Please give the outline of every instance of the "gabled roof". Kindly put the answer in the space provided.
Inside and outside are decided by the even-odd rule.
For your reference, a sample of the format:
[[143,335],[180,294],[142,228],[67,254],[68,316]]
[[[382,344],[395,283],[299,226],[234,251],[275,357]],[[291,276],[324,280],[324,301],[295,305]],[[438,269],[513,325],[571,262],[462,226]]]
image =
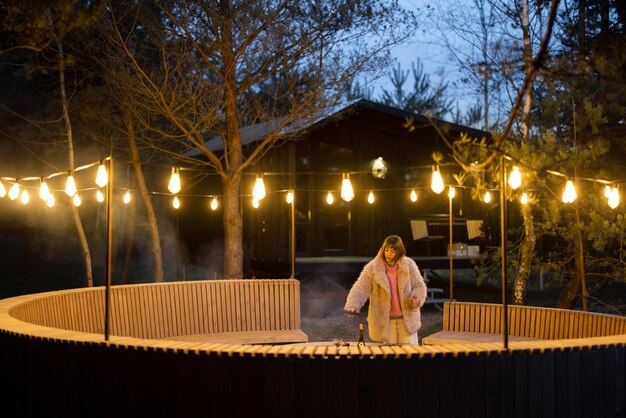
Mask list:
[[[491,133],[469,127],[407,111],[365,99],[359,99],[328,108],[309,120],[301,121],[287,125],[280,130],[279,136],[290,135],[295,135],[299,132],[316,128],[326,123],[338,120],[360,109],[368,109],[389,115],[413,120],[418,125],[428,125],[447,126],[451,131],[459,133],[464,132],[471,136],[480,138],[484,137],[489,138]],[[284,122],[285,118],[280,118],[274,120],[247,126],[240,129],[240,134],[243,146],[263,139],[269,132],[273,132]],[[224,149],[222,136],[215,136],[205,142],[205,147],[212,152],[218,152]],[[195,149],[184,154],[191,157],[202,154],[198,149]]]

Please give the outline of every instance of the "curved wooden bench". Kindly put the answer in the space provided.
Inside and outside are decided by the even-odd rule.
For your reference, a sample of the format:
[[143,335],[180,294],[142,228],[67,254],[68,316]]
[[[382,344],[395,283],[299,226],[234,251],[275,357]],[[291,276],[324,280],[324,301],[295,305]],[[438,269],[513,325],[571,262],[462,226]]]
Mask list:
[[[296,279],[273,280],[251,279],[247,280],[215,280],[116,286],[111,287],[110,335],[150,339],[178,339],[190,341],[219,342],[246,344],[305,342],[309,339],[300,328],[300,296],[299,283]],[[105,312],[104,287],[61,291],[38,295],[11,308],[8,315],[24,322],[59,329],[97,334],[104,334],[104,320]]]
[[[0,301],[0,366],[3,388],[0,392],[0,403],[6,411],[20,411],[19,416],[71,417],[148,416],[214,416],[247,417],[265,410],[276,417],[363,416],[390,416],[390,398],[394,416],[412,416],[419,404],[419,413],[431,417],[450,417],[625,416],[626,405],[626,334],[587,338],[511,342],[507,351],[501,343],[469,343],[432,346],[373,346],[357,347],[265,345],[209,343],[113,336],[106,342],[100,333],[65,330],[26,322],[9,313],[38,322],[31,307],[39,300],[57,297],[70,301],[71,308],[63,308],[61,302],[46,305],[57,307],[49,313],[59,323],[81,323],[77,318],[90,310],[89,304],[78,304],[70,293],[89,294],[98,289],[81,289],[15,297]],[[160,293],[171,306],[199,304],[185,299],[188,283],[147,285]],[[153,306],[152,310],[129,306],[127,312],[148,312],[166,314]],[[184,316],[175,316],[176,326],[182,326]],[[133,315],[121,315],[118,320],[131,319]],[[86,319],[80,327],[92,327]],[[609,325],[599,329],[612,332]],[[101,298],[96,297],[92,301],[95,305]]]
[[[626,334],[626,317],[598,313],[540,307],[508,305],[508,329],[509,341],[557,340],[602,337],[616,335]],[[486,343],[503,341],[503,334],[502,305],[498,304],[459,302],[445,302],[444,307],[442,330],[423,338],[421,343],[429,345],[451,344],[469,342],[477,342]]]

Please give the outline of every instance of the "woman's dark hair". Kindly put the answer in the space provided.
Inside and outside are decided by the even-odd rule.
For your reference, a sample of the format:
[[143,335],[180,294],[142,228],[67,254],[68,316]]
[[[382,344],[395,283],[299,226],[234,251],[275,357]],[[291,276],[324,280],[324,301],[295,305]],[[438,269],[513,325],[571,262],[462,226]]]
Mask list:
[[404,256],[406,256],[406,251],[402,241],[400,237],[396,235],[389,235],[384,241],[381,247],[380,253],[384,261],[384,252],[385,248],[390,247],[394,248],[396,252],[396,257],[394,261],[398,261],[400,259]]

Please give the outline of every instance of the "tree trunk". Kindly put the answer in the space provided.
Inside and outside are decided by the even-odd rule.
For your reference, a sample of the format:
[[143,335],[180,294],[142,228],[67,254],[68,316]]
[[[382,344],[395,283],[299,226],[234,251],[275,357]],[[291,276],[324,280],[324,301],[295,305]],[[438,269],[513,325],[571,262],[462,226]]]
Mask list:
[[[66,94],[63,45],[61,41],[57,36],[53,21],[50,13],[48,13],[48,17],[51,28],[52,35],[57,45],[57,57],[59,62],[58,66],[59,74],[60,92],[63,116],[65,124],[68,147],[69,167],[70,171],[75,170],[75,163],[72,127],[69,115],[68,104],[68,100]],[[71,210],[78,235],[85,266],[85,273],[86,285],[93,288],[93,273],[92,262],[88,243],[78,208],[74,204],[70,203]]]
[[224,198],[224,215],[223,219],[224,225],[224,278],[229,279],[239,279],[243,278],[243,224],[240,210],[239,193],[241,175],[237,174],[228,178],[223,181]]
[[135,175],[142,202],[146,212],[152,245],[154,277],[155,282],[163,282],[164,278],[162,255],[157,219],[148,189],[146,184],[141,165],[139,153],[136,142],[134,131],[134,127],[130,115],[126,114],[125,116],[128,134],[129,147],[131,156],[131,162]]
[[583,310],[587,312],[587,293],[585,277],[584,260],[584,251],[580,223],[578,206],[574,207],[576,219],[574,240],[574,256],[575,264],[574,271],[569,275],[567,284],[562,290],[557,300],[557,308],[571,309],[574,308],[577,299],[580,295],[582,298]]
[[514,287],[513,304],[518,305],[526,305],[527,287],[532,269],[532,263],[534,256],[535,247],[537,238],[534,227],[534,222],[529,204],[521,206],[525,231],[525,234],[521,244],[520,253],[520,259],[519,270],[514,282]]
[[568,277],[567,283],[563,289],[562,289],[556,302],[556,307],[563,309],[571,309],[575,306],[577,299],[580,295],[581,284],[577,277],[576,272],[571,272]]
[[124,223],[124,229],[126,233],[126,239],[124,259],[122,270],[120,278],[119,284],[126,284],[128,281],[128,275],[130,267],[135,238],[136,224],[136,210],[135,205],[126,205],[125,211],[129,214]]

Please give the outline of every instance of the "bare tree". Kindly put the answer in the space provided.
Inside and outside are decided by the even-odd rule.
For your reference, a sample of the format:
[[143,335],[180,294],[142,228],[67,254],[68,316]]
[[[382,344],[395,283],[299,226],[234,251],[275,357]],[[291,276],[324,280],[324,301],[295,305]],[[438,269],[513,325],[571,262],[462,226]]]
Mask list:
[[[224,273],[227,278],[241,278],[243,273],[242,219],[240,211],[240,185],[243,172],[266,153],[269,148],[290,138],[288,131],[303,127],[337,101],[346,83],[360,73],[378,71],[388,63],[388,47],[406,38],[414,28],[414,14],[403,12],[396,2],[363,1],[359,2],[327,1],[219,1],[175,1],[158,3],[158,7],[145,7],[140,3],[129,2],[109,8],[108,20],[111,29],[104,38],[111,47],[126,54],[125,73],[135,119],[141,128],[153,131],[151,146],[183,164],[210,169],[220,176],[223,188],[224,228]],[[147,44],[143,38],[141,45],[161,61],[158,67],[145,60],[147,50],[137,51],[139,28],[150,35]],[[240,130],[246,125],[256,125],[260,134],[250,146],[245,146]]]

